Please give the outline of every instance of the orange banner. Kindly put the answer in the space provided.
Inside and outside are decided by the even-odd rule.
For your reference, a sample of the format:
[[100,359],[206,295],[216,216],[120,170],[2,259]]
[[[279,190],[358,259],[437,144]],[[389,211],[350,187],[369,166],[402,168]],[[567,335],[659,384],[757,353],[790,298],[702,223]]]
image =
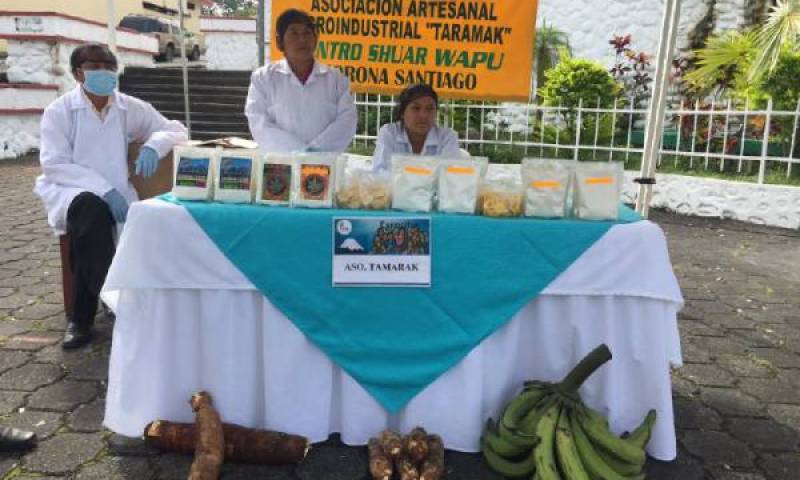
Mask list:
[[[354,92],[396,94],[411,83],[428,83],[444,97],[479,100],[528,101],[530,89],[534,38],[538,0],[272,0],[273,33],[277,17],[287,8],[300,8],[313,16],[320,34],[316,58],[323,63],[337,67],[350,78]],[[271,54],[273,60],[282,58],[273,40]]]

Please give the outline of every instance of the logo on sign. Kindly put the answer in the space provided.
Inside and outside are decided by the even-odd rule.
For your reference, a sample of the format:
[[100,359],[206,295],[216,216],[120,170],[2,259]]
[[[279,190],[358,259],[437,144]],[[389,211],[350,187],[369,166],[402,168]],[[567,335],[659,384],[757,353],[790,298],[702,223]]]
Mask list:
[[341,235],[349,235],[352,231],[352,223],[348,220],[341,220],[337,222],[337,232]]

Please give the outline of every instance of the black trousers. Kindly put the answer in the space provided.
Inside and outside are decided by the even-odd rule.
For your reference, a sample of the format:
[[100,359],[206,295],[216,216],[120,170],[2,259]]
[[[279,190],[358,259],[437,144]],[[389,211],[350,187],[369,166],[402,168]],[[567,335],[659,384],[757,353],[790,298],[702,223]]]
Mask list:
[[93,324],[98,305],[99,292],[104,282],[114,254],[115,248],[113,235],[114,221],[108,205],[98,196],[89,192],[83,192],[74,198],[67,211],[67,232],[70,237],[70,252],[73,288],[73,314],[70,321],[87,328]]

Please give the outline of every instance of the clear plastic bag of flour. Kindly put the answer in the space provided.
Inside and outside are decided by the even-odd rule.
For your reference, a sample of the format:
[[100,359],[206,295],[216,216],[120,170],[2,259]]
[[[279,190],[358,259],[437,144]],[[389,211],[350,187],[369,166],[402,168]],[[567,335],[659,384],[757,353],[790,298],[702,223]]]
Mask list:
[[479,211],[483,216],[492,217],[517,217],[522,216],[524,191],[519,169],[511,165],[491,165],[486,174],[480,188],[478,207]]
[[172,192],[175,197],[181,200],[195,200],[210,201],[213,197],[213,177],[219,153],[217,149],[185,146],[176,146],[174,150],[173,187]]
[[394,155],[392,159],[392,209],[414,212],[428,212],[432,210],[436,184],[437,170],[437,157]]
[[261,156],[258,164],[256,176],[257,186],[255,199],[256,203],[268,205],[290,205],[292,188],[294,173],[293,157],[285,154],[274,154],[268,153]]
[[488,159],[484,157],[473,157],[475,158],[440,159],[439,164],[437,197],[438,211],[448,213],[474,214],[477,208],[479,189],[488,165]]
[[580,162],[576,165],[573,201],[573,212],[575,217],[590,220],[617,220],[619,216],[619,206],[622,190],[622,185],[624,174],[622,162]]
[[255,168],[258,160],[258,154],[256,150],[243,149],[229,150],[220,151],[215,176],[214,189],[214,199],[219,202],[234,203],[252,203],[255,184],[254,179]]
[[391,184],[389,176],[386,172],[373,172],[369,166],[350,161],[350,157],[342,156],[337,166],[336,187],[336,203],[338,208],[373,210],[388,210],[391,206]]
[[335,182],[335,169],[338,155],[330,153],[304,153],[294,155],[294,178],[292,194],[292,207],[331,208],[333,204],[333,194]]
[[525,158],[521,164],[521,173],[525,190],[525,200],[524,215],[530,217],[553,218],[562,218],[568,215],[568,197],[571,181],[575,167],[575,162],[571,160],[557,160]]

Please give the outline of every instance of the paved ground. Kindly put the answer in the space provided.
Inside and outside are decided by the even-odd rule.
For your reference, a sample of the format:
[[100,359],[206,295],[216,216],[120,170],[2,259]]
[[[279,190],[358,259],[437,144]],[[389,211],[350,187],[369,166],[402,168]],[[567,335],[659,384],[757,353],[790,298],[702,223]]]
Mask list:
[[[688,304],[680,316],[685,366],[675,373],[673,382],[680,447],[679,459],[671,463],[651,462],[647,467],[652,479],[798,480],[800,471],[800,233],[728,222],[680,217],[657,212],[652,217],[662,224],[668,235],[672,257]],[[0,456],[0,477],[7,479],[186,479],[190,457],[158,454],[137,441],[127,441],[101,429],[111,330],[108,320],[99,318],[99,337],[88,349],[65,354],[57,345],[64,327],[57,242],[47,226],[40,203],[30,191],[38,169],[33,160],[0,163],[0,409],[1,423],[36,430],[42,440],[37,449],[23,456]],[[365,449],[345,447],[334,439],[313,449],[309,459],[295,469],[226,465],[223,479],[367,480]],[[448,454],[449,479],[486,480],[498,478],[487,471],[479,455]]]

